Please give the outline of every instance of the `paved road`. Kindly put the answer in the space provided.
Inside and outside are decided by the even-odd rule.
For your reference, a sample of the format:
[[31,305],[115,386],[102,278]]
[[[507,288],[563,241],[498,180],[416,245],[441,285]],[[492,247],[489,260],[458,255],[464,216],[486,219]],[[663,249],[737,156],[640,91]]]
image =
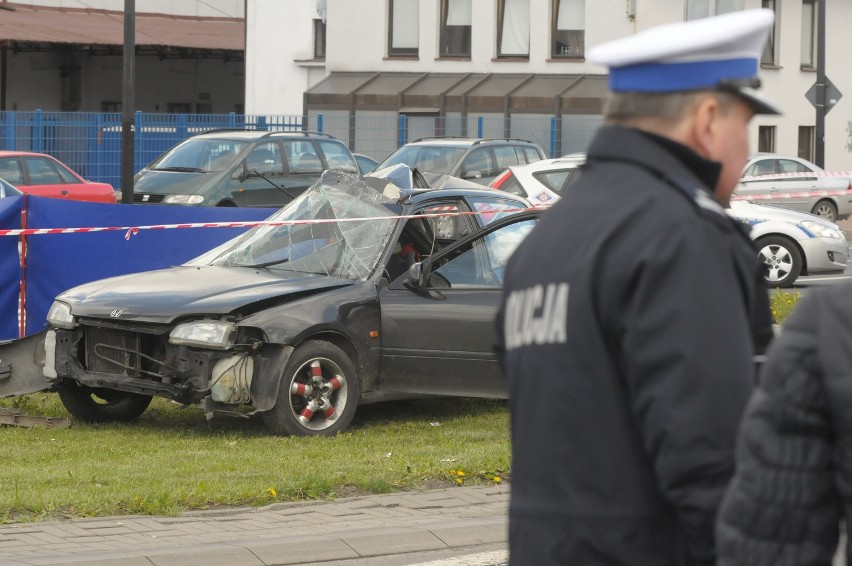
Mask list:
[[42,566],[46,565],[105,566],[264,566],[292,564],[310,564],[433,550],[502,543],[507,540],[508,485],[448,488],[439,490],[346,498],[331,502],[303,502],[274,504],[265,507],[190,512],[174,517],[130,516],[0,525],[0,566]]

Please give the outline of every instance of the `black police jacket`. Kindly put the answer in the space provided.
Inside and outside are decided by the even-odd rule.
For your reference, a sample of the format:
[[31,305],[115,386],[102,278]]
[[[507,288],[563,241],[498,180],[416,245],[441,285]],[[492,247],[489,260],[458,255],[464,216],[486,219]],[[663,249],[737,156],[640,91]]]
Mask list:
[[772,336],[768,297],[757,256],[746,232],[719,206],[694,173],[665,148],[636,130],[607,125],[596,135],[579,178],[539,222],[511,258],[504,283],[504,300],[498,315],[496,345],[509,385],[512,439],[512,493],[510,503],[510,562],[517,565],[668,564],[713,564],[713,517],[732,472],[736,428],[754,383],[754,355],[762,353]]

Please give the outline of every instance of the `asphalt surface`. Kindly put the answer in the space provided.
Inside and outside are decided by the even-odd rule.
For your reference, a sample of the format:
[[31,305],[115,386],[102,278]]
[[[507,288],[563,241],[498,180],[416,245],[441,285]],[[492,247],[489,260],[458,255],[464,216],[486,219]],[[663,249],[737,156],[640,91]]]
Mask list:
[[0,525],[0,566],[72,565],[80,566],[264,566],[319,563],[507,542],[509,485],[490,486],[466,486],[437,490],[344,498],[335,501],[280,503],[258,508],[239,507],[225,510],[195,511],[171,517],[127,516]]

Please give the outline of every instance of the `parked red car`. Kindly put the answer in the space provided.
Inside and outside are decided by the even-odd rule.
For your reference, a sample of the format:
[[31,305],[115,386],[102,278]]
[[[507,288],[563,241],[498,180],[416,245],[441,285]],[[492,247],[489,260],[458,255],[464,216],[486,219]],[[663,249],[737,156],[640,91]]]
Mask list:
[[0,178],[13,185],[23,192],[32,195],[83,201],[117,203],[115,190],[110,184],[88,181],[58,160],[47,154],[19,151],[0,151]]

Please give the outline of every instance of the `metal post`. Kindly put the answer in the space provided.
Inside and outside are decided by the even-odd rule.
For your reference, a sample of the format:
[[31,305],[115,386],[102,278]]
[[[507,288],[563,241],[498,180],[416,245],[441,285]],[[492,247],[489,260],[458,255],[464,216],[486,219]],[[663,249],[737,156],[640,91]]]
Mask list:
[[817,0],[817,62],[816,101],[815,148],[814,163],[820,167],[824,167],[824,154],[825,120],[827,99],[826,94],[825,49],[825,0]]
[[135,103],[135,72],[134,68],[135,54],[135,0],[124,0],[124,30],[123,63],[122,114],[121,145],[121,181],[122,203],[129,204],[133,202],[134,150],[134,137],[135,133],[133,127]]

